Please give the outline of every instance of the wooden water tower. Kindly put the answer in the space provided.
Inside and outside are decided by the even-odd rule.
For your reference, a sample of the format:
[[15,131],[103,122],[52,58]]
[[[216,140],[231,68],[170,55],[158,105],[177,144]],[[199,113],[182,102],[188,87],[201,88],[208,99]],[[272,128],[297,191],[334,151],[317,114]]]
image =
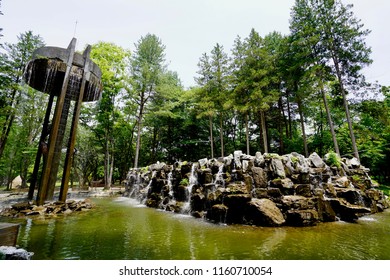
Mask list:
[[[43,47],[36,50],[33,54],[33,58],[26,67],[24,79],[28,85],[39,91],[49,94],[49,99],[44,120],[29,191],[29,200],[33,199],[35,187],[39,181],[36,203],[41,206],[46,200],[52,200],[53,198],[62,151],[66,150],[59,200],[64,202],[67,196],[70,174],[75,148],[76,135],[80,112],[82,102],[89,102],[99,100],[102,91],[101,78],[101,72],[98,66],[90,60],[91,47],[87,46],[83,54],[75,53],[76,38],[73,38],[67,49],[55,47]],[[71,126],[66,148],[63,147],[68,118],[71,108],[73,108]],[[41,159],[43,159],[43,168],[39,173]],[[55,105],[54,114],[51,110],[55,99]],[[72,101],[76,103],[71,107]]]

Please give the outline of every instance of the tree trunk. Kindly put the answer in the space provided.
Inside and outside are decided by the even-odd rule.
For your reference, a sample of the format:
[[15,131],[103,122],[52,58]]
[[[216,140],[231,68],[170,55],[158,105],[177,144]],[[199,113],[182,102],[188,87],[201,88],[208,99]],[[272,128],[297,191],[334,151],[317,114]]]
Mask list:
[[339,63],[337,57],[334,55],[332,56],[335,67],[340,89],[341,94],[342,94],[345,111],[351,139],[354,155],[360,162],[360,159],[358,151],[354,133],[351,119],[349,109],[348,102],[347,100],[343,82]]
[[283,132],[282,123],[283,123],[285,119],[283,110],[282,97],[280,97],[278,102],[279,112],[279,123],[278,121],[279,139],[280,143],[279,152],[280,154],[284,154],[284,149]]
[[263,147],[264,153],[268,153],[268,142],[267,131],[266,126],[265,113],[264,111],[260,111],[260,124],[262,137]]
[[336,154],[340,155],[339,147],[338,144],[336,136],[332,119],[329,108],[326,96],[326,94],[323,88],[322,87],[321,91],[323,99],[327,117],[330,130],[332,137],[334,147],[335,151]]
[[[15,111],[11,110],[10,114],[6,116],[6,119],[3,125],[2,131],[0,137],[0,158],[1,160],[8,138],[9,134],[15,118]],[[16,89],[14,89],[11,96],[12,96],[9,104],[11,105],[12,109],[19,107],[18,106],[20,102],[20,95],[18,95],[18,93]],[[15,84],[19,84],[20,80],[20,76],[16,77]]]
[[[233,131],[232,135],[233,147],[235,151],[236,149],[236,142],[237,134],[238,120],[238,116],[236,115],[235,114],[234,119]],[[233,122],[232,123],[233,125]]]
[[107,185],[109,189],[112,187],[112,183],[114,167],[114,154],[112,151],[110,158],[111,158],[110,162],[110,166],[108,180]]
[[210,144],[211,154],[211,158],[214,158],[214,154],[213,141],[213,129],[212,116],[209,116],[209,122],[210,138]]
[[140,151],[141,141],[142,120],[143,116],[144,105],[143,98],[141,98],[139,114],[138,113],[137,131],[137,135],[136,146],[134,164],[134,168],[138,168],[139,155]]
[[300,120],[302,132],[303,141],[304,145],[304,149],[305,157],[308,157],[309,155],[307,143],[307,140],[305,130],[304,118],[303,113],[302,106],[302,102],[299,96],[297,96],[297,101],[298,109],[300,117]]
[[224,157],[224,140],[223,133],[224,135],[223,120],[223,115],[224,114],[220,113],[220,136],[221,152],[221,157]]
[[249,155],[250,155],[250,149],[249,132],[249,126],[248,113],[245,113],[245,122],[246,144],[246,151],[247,149],[246,154]]
[[287,89],[286,94],[287,103],[288,117],[288,135],[289,139],[292,139],[292,124],[291,111],[289,99],[289,92]]
[[150,161],[152,162],[156,162],[157,154],[157,146],[158,128],[154,127],[153,128],[153,137],[151,151],[152,151]]
[[107,131],[106,134],[106,143],[105,156],[104,173],[104,179],[105,189],[109,189],[109,178],[110,160],[109,143],[108,136],[109,138]]

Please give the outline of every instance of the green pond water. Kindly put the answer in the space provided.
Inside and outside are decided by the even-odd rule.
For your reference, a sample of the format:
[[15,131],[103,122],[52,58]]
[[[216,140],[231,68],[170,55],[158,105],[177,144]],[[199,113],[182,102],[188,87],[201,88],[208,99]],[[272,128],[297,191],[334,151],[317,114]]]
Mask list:
[[[145,260],[162,259],[185,260],[191,259],[204,260],[216,259],[221,260],[240,259],[294,260],[321,259],[333,260],[350,259],[373,259],[386,260],[390,259],[390,211],[361,218],[357,223],[334,222],[321,224],[313,227],[295,228],[290,227],[272,228],[215,224],[188,216],[159,211],[141,206],[132,200],[126,198],[94,199],[96,206],[92,211],[51,218],[37,218],[11,221],[21,223],[18,240],[18,246],[35,253],[33,259],[49,259],[120,260],[124,259],[133,260],[140,259]],[[0,221],[10,221],[3,218]]]

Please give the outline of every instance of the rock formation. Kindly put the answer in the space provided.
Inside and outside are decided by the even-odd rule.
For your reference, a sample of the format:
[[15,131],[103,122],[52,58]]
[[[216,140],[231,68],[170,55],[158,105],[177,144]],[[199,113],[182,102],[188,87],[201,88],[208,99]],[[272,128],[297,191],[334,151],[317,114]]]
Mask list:
[[54,216],[60,214],[70,214],[74,212],[87,211],[91,209],[95,205],[88,199],[78,201],[74,200],[69,200],[65,202],[55,201],[57,202],[47,202],[43,205],[39,206],[29,201],[16,203],[11,206],[0,211],[0,216],[13,217],[39,216]]
[[389,202],[368,175],[369,170],[363,166],[355,159],[338,158],[335,154],[328,154],[322,159],[315,152],[307,158],[297,153],[293,153],[281,156],[277,154],[262,154],[258,152],[254,157],[237,150],[233,155],[216,159],[202,159],[197,162],[177,162],[172,165],[157,163],[141,169],[131,169],[128,174],[126,190],[126,195],[137,199],[148,206],[174,212],[189,213],[195,217],[204,218],[216,222],[232,224],[246,224],[262,226],[308,226],[323,222],[341,220],[351,222],[357,220],[360,216],[380,212],[389,207]]

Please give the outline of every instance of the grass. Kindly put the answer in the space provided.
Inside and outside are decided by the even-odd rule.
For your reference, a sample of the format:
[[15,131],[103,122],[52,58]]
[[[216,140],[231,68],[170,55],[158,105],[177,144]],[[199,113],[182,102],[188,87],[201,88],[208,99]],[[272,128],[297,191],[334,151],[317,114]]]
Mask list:
[[379,189],[382,191],[383,191],[384,194],[388,196],[390,196],[390,186],[380,185]]

